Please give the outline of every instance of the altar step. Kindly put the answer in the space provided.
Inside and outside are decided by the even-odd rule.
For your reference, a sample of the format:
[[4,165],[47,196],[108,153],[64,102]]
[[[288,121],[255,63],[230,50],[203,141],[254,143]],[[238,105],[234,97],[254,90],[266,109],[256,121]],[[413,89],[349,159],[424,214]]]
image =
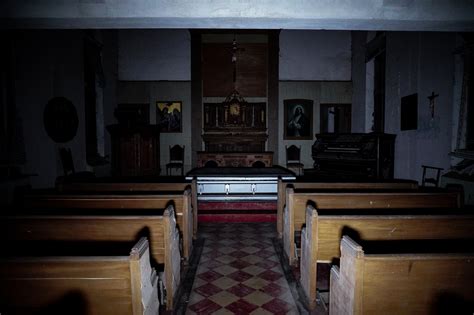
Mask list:
[[276,222],[277,206],[276,201],[269,201],[253,202],[249,201],[237,202],[206,202],[200,201],[198,204],[198,222]]
[[249,222],[247,223],[262,222],[276,222],[277,216],[276,218],[276,214],[229,214],[198,214],[198,222],[202,223],[205,222],[234,223],[244,223]]

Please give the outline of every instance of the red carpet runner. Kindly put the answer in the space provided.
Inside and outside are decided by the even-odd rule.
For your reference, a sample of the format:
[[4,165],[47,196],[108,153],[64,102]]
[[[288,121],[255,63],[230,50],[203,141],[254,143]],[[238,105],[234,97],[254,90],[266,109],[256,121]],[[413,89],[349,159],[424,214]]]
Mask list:
[[276,222],[277,205],[277,201],[261,201],[257,202],[253,201],[227,202],[212,202],[200,201],[198,204],[198,222]]

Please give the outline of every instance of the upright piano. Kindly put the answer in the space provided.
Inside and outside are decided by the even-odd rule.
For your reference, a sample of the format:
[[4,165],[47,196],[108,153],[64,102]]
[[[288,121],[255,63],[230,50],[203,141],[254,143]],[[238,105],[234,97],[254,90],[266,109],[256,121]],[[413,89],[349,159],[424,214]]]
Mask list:
[[317,134],[315,142],[312,147],[312,157],[314,161],[314,167],[318,175],[324,177],[335,177],[349,179],[359,178],[376,179],[393,179],[394,167],[394,145],[396,135],[381,133],[356,133],[334,134],[326,133],[328,134]]

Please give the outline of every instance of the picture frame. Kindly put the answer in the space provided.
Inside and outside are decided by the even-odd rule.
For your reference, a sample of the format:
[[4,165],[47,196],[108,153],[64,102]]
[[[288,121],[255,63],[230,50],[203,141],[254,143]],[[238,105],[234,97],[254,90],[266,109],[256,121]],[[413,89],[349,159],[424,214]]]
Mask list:
[[156,101],[156,123],[159,127],[161,133],[182,133],[182,101]]
[[284,140],[313,140],[313,100],[305,99],[288,99],[284,101]]

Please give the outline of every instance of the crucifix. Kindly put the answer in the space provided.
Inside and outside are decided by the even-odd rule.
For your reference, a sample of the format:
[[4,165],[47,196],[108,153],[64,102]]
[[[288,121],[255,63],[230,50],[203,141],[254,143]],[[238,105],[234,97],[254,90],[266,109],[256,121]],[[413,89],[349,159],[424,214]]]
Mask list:
[[234,34],[234,37],[232,45],[232,59],[233,69],[233,78],[234,90],[236,89],[235,85],[236,81],[236,68],[237,58],[237,54],[239,51],[243,51],[246,49],[238,48],[235,36]]
[[434,91],[433,91],[430,96],[426,97],[429,99],[429,104],[431,112],[431,118],[435,117],[434,116],[435,100],[435,98],[439,96],[439,94],[435,94]]

